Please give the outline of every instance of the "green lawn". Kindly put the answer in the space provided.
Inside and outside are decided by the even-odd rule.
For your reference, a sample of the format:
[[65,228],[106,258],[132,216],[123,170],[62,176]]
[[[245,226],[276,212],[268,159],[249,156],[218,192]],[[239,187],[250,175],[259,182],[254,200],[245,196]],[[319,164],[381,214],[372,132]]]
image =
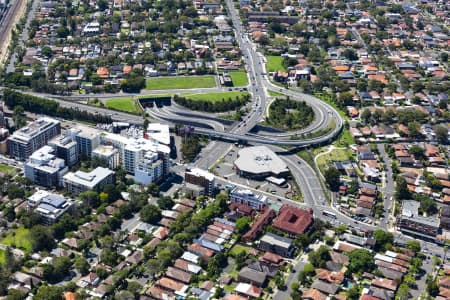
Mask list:
[[319,167],[319,169],[323,170],[325,166],[329,165],[331,163],[329,162],[337,161],[341,161],[350,160],[352,157],[352,151],[348,149],[335,149],[329,153],[322,155],[317,158],[317,162]]
[[5,251],[1,249],[0,250],[0,265],[3,265],[5,262]]
[[6,237],[0,241],[0,243],[13,247],[14,247],[20,248],[28,252],[31,252],[32,248],[31,242],[29,236],[29,230],[23,227],[20,227],[15,230],[11,231],[10,231]]
[[231,91],[229,92],[218,92],[214,93],[194,94],[183,94],[184,97],[194,100],[204,100],[214,102],[220,101],[223,99],[227,100],[229,98],[233,99],[237,97],[238,96],[243,96],[248,94],[247,92]]
[[165,77],[153,78],[147,79],[145,89],[150,90],[182,89],[207,88],[217,87],[214,76],[207,75],[209,76],[191,76],[169,77]]
[[0,173],[8,174],[13,175],[17,174],[19,170],[17,168],[4,164],[0,163]]
[[234,257],[239,253],[243,251],[245,251],[247,253],[252,248],[238,244],[236,244],[230,249],[229,254],[233,257]]
[[280,97],[285,96],[284,94],[270,90],[268,90],[269,95],[272,97]]
[[130,97],[125,97],[121,98],[117,98],[111,99],[105,101],[105,107],[121,111],[133,113],[139,113],[142,111],[141,110],[137,103],[136,99],[134,99]]
[[248,84],[248,80],[247,73],[244,71],[233,71],[229,72],[229,76],[230,75],[232,79],[233,85],[235,87],[247,86]]
[[267,65],[266,67],[268,72],[281,71],[286,71],[286,69],[282,64],[282,60],[283,60],[281,56],[267,56]]

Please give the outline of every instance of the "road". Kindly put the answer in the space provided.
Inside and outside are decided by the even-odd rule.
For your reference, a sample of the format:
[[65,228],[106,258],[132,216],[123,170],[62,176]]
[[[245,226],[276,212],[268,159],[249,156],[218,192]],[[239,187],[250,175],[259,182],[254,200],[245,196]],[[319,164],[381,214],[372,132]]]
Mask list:
[[[24,41],[28,39],[29,37],[29,30],[31,22],[34,18],[35,14],[36,11],[39,6],[40,0],[33,0],[31,8],[27,16],[26,22],[22,32],[19,38],[18,45],[18,47],[23,47],[24,45]],[[9,62],[6,69],[6,73],[9,73],[14,72],[17,58],[17,51],[14,51],[12,54]]]
[[14,28],[16,21],[18,21],[20,16],[18,15],[24,4],[25,0],[12,0],[8,9],[5,16],[0,20],[0,41],[1,49],[0,58],[1,60],[5,59],[5,55],[7,54],[8,50],[9,43],[11,39],[11,32]]
[[384,172],[385,174],[384,179],[384,183],[382,189],[383,194],[384,198],[384,208],[385,212],[383,217],[380,222],[380,227],[386,230],[388,229],[389,221],[391,217],[390,213],[391,209],[391,199],[393,198],[395,190],[395,186],[393,177],[392,164],[391,160],[387,154],[385,150],[385,144],[377,144],[377,148],[380,155],[385,164],[385,168]]
[[289,299],[292,292],[292,288],[291,287],[292,283],[297,282],[299,282],[298,281],[297,277],[299,272],[303,270],[307,263],[302,261],[297,261],[293,268],[294,272],[289,273],[289,274],[285,281],[285,284],[287,288],[286,290],[277,290],[273,297],[273,300],[284,300]]

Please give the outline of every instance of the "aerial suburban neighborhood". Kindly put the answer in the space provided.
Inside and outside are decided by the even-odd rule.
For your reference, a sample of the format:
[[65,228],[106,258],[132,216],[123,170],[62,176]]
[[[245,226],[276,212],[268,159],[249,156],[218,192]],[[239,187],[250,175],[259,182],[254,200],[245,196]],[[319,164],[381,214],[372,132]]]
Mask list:
[[95,0],[86,1],[8,0],[0,2],[0,300],[165,299],[369,300],[450,299],[450,125],[449,98],[450,2],[441,0],[399,1],[389,0],[335,1],[315,0],[167,0],[163,1]]

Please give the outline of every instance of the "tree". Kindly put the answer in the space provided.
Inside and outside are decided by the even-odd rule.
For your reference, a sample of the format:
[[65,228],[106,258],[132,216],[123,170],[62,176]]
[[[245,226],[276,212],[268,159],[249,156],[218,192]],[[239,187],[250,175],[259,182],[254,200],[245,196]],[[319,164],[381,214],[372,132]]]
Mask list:
[[438,142],[442,144],[447,144],[448,142],[449,137],[448,134],[448,129],[444,126],[440,125],[436,125],[434,129],[435,137]]
[[343,51],[342,55],[346,58],[351,61],[354,61],[358,59],[358,56],[354,49],[348,48],[347,48]]
[[349,253],[349,262],[348,269],[350,273],[358,273],[360,274],[367,271],[367,272],[371,272],[375,266],[373,255],[366,249],[356,249]]
[[420,160],[421,160],[425,159],[424,150],[423,148],[417,145],[412,145],[414,146],[410,147],[409,152],[410,154],[414,155],[415,159]]
[[420,210],[424,212],[428,215],[430,215],[437,211],[437,207],[435,201],[428,196],[426,195],[416,195],[416,197],[415,197],[417,201],[420,201]]
[[338,169],[333,166],[330,166],[325,170],[324,175],[326,182],[331,190],[334,191],[338,191],[340,183],[340,173]]
[[396,199],[401,200],[411,199],[411,193],[408,188],[407,185],[406,181],[403,177],[399,176],[397,176],[396,181],[396,190],[395,195]]
[[9,184],[7,187],[8,198],[11,200],[18,199],[22,199],[25,195],[23,188],[22,188],[16,184]]
[[238,233],[242,234],[248,231],[251,222],[251,218],[247,216],[244,216],[236,220],[236,229]]
[[147,205],[143,207],[140,212],[140,216],[141,220],[147,223],[154,224],[156,224],[161,218],[161,211],[157,206],[153,205]]
[[6,300],[22,300],[27,298],[27,293],[23,291],[15,289],[9,289],[8,292],[8,296],[7,294]]
[[133,300],[135,299],[135,295],[131,292],[126,290],[123,290],[114,295],[114,300]]
[[361,112],[361,116],[360,116],[363,122],[366,124],[369,122],[372,116],[372,114],[370,110],[366,108]]
[[81,257],[77,257],[75,260],[74,265],[78,272],[83,276],[87,275],[89,272],[90,265],[89,264],[85,258]]
[[104,248],[101,253],[100,257],[101,261],[102,262],[109,266],[115,266],[116,262],[117,264],[118,255],[116,251],[108,248]]
[[374,237],[376,241],[375,246],[375,250],[378,251],[384,251],[390,249],[394,241],[394,237],[392,233],[378,229],[373,232]]
[[396,298],[398,300],[405,300],[409,299],[410,293],[409,294],[410,289],[407,284],[402,283],[399,287],[398,291],[397,289]]
[[325,267],[326,262],[331,259],[330,254],[330,249],[327,247],[322,245],[315,251],[309,253],[308,255],[309,261],[313,266],[317,268],[321,268]]
[[87,191],[80,193],[79,196],[80,200],[84,203],[83,204],[87,206],[87,207],[96,208],[100,205],[100,201],[99,194],[95,191],[91,190],[87,190]]
[[420,242],[416,240],[408,240],[406,244],[406,248],[407,248],[412,251],[416,253],[420,252],[421,248]]
[[55,245],[55,243],[53,235],[50,229],[50,228],[41,225],[37,225],[33,227],[32,227],[30,231],[30,235],[29,235],[32,248],[34,252],[45,250],[49,251],[53,249]]
[[427,292],[428,292],[430,296],[435,297],[439,294],[439,285],[436,280],[430,277],[429,276],[426,286]]
[[53,286],[43,285],[41,286],[40,286],[36,294],[33,299],[38,300],[61,300],[63,292],[64,292],[64,287],[57,286]]
[[162,209],[171,209],[175,203],[174,202],[171,197],[163,196],[161,197],[159,197],[157,201],[158,206]]
[[360,296],[360,287],[356,284],[354,284],[347,292],[347,299],[350,300],[358,300]]

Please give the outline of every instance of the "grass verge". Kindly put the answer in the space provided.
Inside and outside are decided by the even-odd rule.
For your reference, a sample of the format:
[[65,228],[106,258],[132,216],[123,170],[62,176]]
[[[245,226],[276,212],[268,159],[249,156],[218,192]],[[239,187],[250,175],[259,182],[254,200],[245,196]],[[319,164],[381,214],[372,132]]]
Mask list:
[[105,101],[105,106],[108,108],[120,111],[138,114],[141,113],[141,110],[136,100],[136,99],[129,97],[124,97],[122,98],[118,98],[110,99]]
[[153,78],[147,79],[145,89],[150,90],[180,89],[208,88],[216,87],[216,84],[214,76],[207,75],[209,76],[191,76],[169,77],[165,77]]
[[229,98],[233,99],[239,96],[243,96],[249,94],[246,92],[232,91],[230,92],[218,92],[214,93],[194,94],[183,94],[184,97],[194,100],[199,100],[215,102],[222,101],[222,99],[225,99],[225,101]]

